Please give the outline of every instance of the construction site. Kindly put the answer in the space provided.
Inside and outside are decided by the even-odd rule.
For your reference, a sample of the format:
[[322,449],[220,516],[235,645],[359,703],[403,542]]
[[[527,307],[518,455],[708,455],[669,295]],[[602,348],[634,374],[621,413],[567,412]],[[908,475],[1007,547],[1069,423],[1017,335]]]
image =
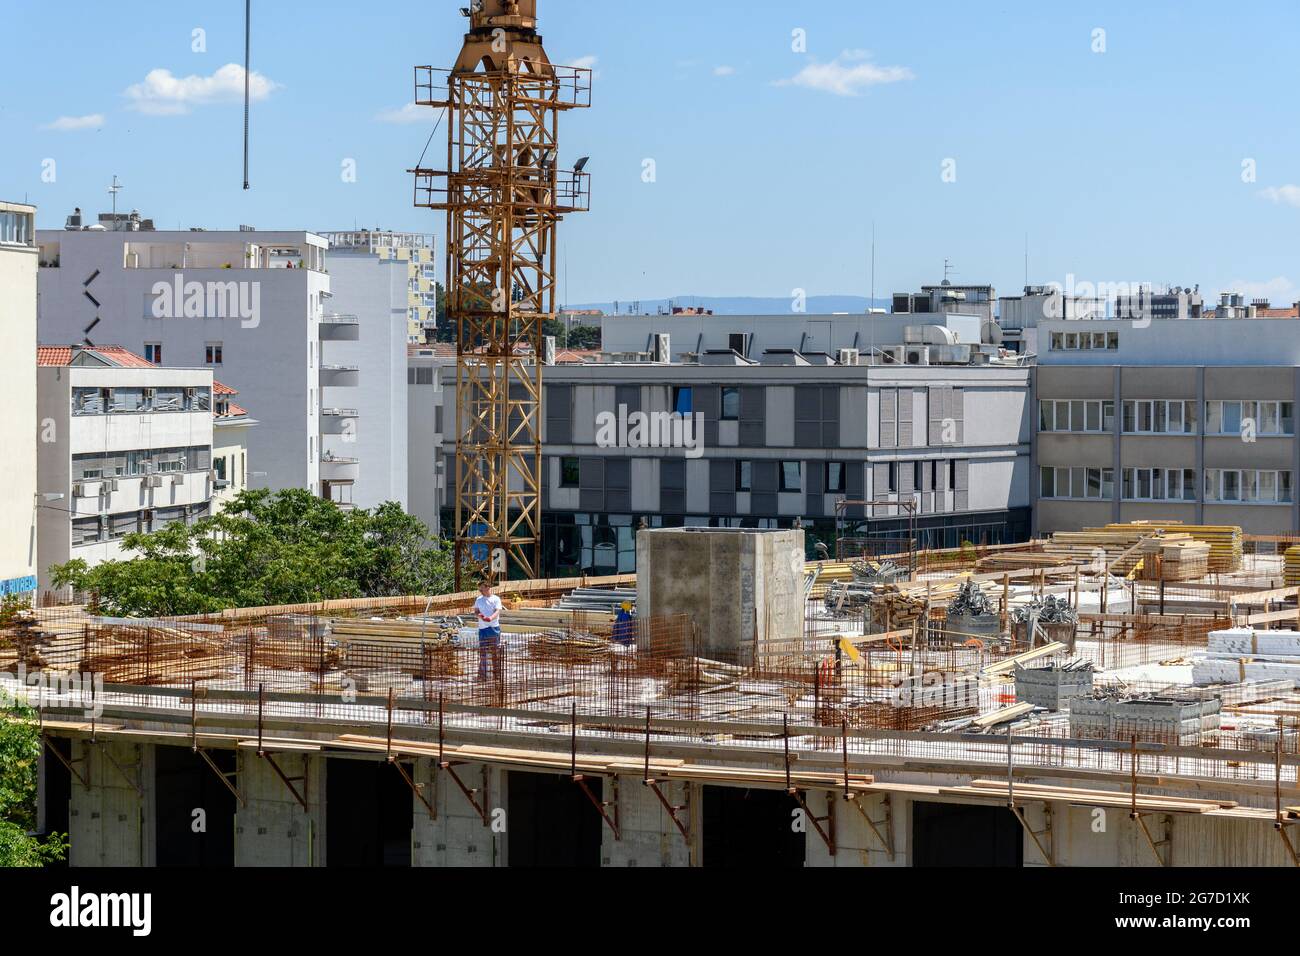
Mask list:
[[[126,619],[104,616],[96,599],[21,612],[0,634],[0,690],[32,706],[41,741],[39,831],[69,834],[71,866],[495,867],[1110,866],[1300,866],[1300,539],[1245,535],[1239,527],[1144,521],[1062,533],[1018,544],[923,550],[915,537],[871,538],[871,517],[820,553],[795,520],[789,528],[637,528],[634,575],[557,580],[540,578],[544,324],[556,315],[556,225],[589,204],[585,159],[560,169],[558,116],[590,105],[591,70],[551,65],[537,30],[535,1],[474,0],[463,50],[452,70],[416,67],[414,101],[446,116],[446,167],[413,169],[416,206],[447,212],[447,313],[456,330],[455,593],[233,609],[206,616]],[[486,641],[473,607],[479,580],[495,586],[503,604],[500,643]],[[842,506],[899,518],[911,503],[844,500]]]
[[[524,581],[502,585],[504,644],[499,654],[476,648],[470,594],[247,609],[196,619],[112,621],[71,606],[34,611],[9,633],[0,668],[37,709],[44,749],[40,797],[44,830],[70,832],[71,865],[485,866],[950,865],[1295,866],[1299,801],[1300,547],[1224,529],[1137,524],[1069,534],[1016,546],[894,553],[805,564],[802,531],[643,530],[638,537],[638,575],[604,580]],[[194,807],[206,812],[205,831],[191,830]],[[614,620],[625,602],[637,610],[631,622]]]

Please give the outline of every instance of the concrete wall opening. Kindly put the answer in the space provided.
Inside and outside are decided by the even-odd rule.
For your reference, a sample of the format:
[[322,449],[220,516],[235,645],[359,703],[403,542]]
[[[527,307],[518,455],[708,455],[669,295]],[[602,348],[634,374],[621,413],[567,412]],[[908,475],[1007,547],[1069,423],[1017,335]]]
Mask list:
[[912,804],[912,866],[919,867],[962,866],[977,867],[1018,867],[1023,865],[1024,831],[1013,813],[1003,806],[968,805],[917,801]]
[[[604,823],[598,811],[580,787],[567,776],[511,771],[507,775],[507,862],[510,867],[600,867]],[[603,779],[589,777],[586,782],[597,799],[603,799]]]
[[[40,783],[40,798],[42,811],[41,824],[41,835],[46,838],[50,833],[70,834],[70,808],[72,776],[67,766],[47,751],[42,754],[42,769]],[[49,737],[45,740],[67,760],[71,761],[72,741],[66,738]],[[58,866],[66,868],[68,856]]]
[[[157,866],[212,867],[234,867],[234,835],[236,802],[234,796],[202,758],[188,747],[158,746],[155,750],[155,841]],[[232,751],[208,751],[209,755],[222,773],[233,773],[236,768],[236,754]]]
[[[784,791],[710,786],[703,787],[702,849],[702,865],[706,867],[801,867],[805,864],[806,834],[796,829],[795,811],[800,809],[796,800]],[[812,823],[806,823],[806,829],[812,829]]]
[[[413,794],[397,769],[382,761],[340,759],[326,760],[326,865],[330,867],[408,867],[412,865]],[[413,775],[413,768],[407,764],[406,769]]]

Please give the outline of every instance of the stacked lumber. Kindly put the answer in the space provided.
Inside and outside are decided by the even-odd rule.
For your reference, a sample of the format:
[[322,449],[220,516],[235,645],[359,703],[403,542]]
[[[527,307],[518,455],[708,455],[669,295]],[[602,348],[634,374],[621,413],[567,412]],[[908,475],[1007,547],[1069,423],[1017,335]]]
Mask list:
[[1143,556],[1140,546],[1146,538],[1155,538],[1157,531],[1149,529],[1136,530],[1121,526],[1122,530],[1100,529],[1087,529],[1077,532],[1055,532],[1044,546],[1045,553],[1065,559],[1067,563],[1091,566],[1098,564],[1098,559],[1103,557],[1113,575],[1123,577],[1131,573]]
[[586,611],[550,608],[518,607],[503,610],[501,616],[502,630],[509,633],[530,633],[572,629],[594,633],[609,632],[612,628],[612,616],[606,611]]
[[182,683],[194,680],[209,680],[226,676],[233,661],[229,643],[221,632],[200,632],[174,627],[151,624],[147,627],[123,629],[112,626],[91,626],[90,650],[78,665],[79,670],[102,676],[105,683],[129,683],[155,685]]
[[[421,621],[398,619],[336,619],[330,623],[330,641],[326,646],[325,667],[344,667],[353,673],[374,672],[376,668],[366,668],[368,662],[383,662],[384,667],[393,666],[403,673],[429,678],[454,676],[462,672],[457,654],[455,619]],[[308,670],[315,670],[319,665],[314,663]]]
[[1042,552],[1006,552],[988,555],[978,560],[976,570],[980,573],[992,573],[1016,571],[1024,569],[1048,569],[1070,565],[1071,561],[1067,556]]
[[341,644],[356,643],[403,643],[412,641],[439,644],[450,644],[456,629],[450,620],[417,621],[398,619],[336,619],[330,622],[330,637]]
[[1287,549],[1284,554],[1284,584],[1289,587],[1300,585],[1300,544]]
[[553,630],[534,636],[528,643],[529,654],[535,659],[570,664],[590,664],[607,660],[613,654],[613,646],[608,638],[561,630]]
[[1150,539],[1142,545],[1156,560],[1144,563],[1142,577],[1147,580],[1163,580],[1168,582],[1197,580],[1207,577],[1210,573],[1211,544],[1194,539],[1171,541],[1164,539]]
[[[989,796],[1010,797],[1013,788],[1017,801],[1059,801],[1082,805],[1121,809],[1130,809],[1133,802],[1132,792],[1099,790],[1038,784],[1017,781],[1012,789],[1005,780],[976,779],[967,787],[940,788],[940,794],[959,796]],[[1158,813],[1178,812],[1199,814],[1238,807],[1236,802],[1215,800],[1138,794],[1136,800],[1138,811]]]
[[872,623],[879,630],[910,629],[925,611],[925,601],[923,597],[915,597],[890,585],[874,595],[869,605]]
[[1243,541],[1242,530],[1239,526],[1197,525],[1188,525],[1170,521],[1137,521],[1125,524],[1111,524],[1100,530],[1104,532],[1147,529],[1172,534],[1185,534],[1196,540],[1210,544],[1209,568],[1211,573],[1226,573],[1240,570],[1243,558]]

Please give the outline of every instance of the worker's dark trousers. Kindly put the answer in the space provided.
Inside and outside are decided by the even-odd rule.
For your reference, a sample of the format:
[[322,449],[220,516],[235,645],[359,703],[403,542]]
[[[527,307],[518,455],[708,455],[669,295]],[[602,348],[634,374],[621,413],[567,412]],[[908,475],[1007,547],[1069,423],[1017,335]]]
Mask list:
[[504,677],[504,648],[501,642],[502,638],[499,632],[493,633],[480,631],[478,637],[479,661],[478,680],[486,680],[488,676],[489,660],[491,664],[493,678],[499,680]]

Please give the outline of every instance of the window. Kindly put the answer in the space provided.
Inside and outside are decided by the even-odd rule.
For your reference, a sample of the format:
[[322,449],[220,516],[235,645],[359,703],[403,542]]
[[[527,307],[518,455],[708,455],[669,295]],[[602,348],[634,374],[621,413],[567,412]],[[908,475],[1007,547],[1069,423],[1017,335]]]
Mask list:
[[560,461],[560,488],[578,488],[580,484],[580,460],[576,457],[563,457]]
[[1077,467],[1065,468],[1041,467],[1040,472],[1039,498],[1045,498],[1109,500],[1114,497],[1114,470],[1110,468]]
[[1128,400],[1123,403],[1122,415],[1123,431],[1128,434],[1194,434],[1196,424],[1195,402],[1180,400]]
[[889,462],[887,472],[887,491],[892,494],[899,490],[898,462]]
[[1251,434],[1262,437],[1290,436],[1295,434],[1294,402],[1278,401],[1206,401],[1206,433],[1210,435],[1228,435],[1237,436]]
[[34,236],[32,225],[33,218],[31,214],[17,211],[0,211],[0,244],[25,245],[32,245]]
[[1267,470],[1235,470],[1207,469],[1205,479],[1205,496],[1207,501],[1267,504],[1290,503],[1292,499],[1292,489],[1291,472]]
[[843,493],[845,489],[845,467],[843,463],[837,462],[826,462],[825,467],[825,493]]
[[223,358],[223,347],[221,343],[208,343],[205,347],[205,363],[208,365],[218,365],[222,364]]
[[748,492],[752,491],[752,462],[748,460],[738,460],[735,465],[735,490],[738,492]]
[[920,491],[923,487],[923,461],[917,461],[913,463],[913,490]]
[[214,473],[218,481],[226,481],[227,473],[227,460],[224,456],[214,460]]
[[158,365],[162,363],[162,347],[161,343],[153,342],[145,343],[145,356],[146,360],[153,364]]
[[1104,331],[1100,332],[1051,332],[1049,349],[1053,351],[1071,350],[1119,350],[1119,331]]
[[1112,431],[1114,424],[1114,405],[1113,401],[1089,400],[1041,400],[1039,430],[1047,432],[1084,432],[1099,433]]
[[682,415],[689,415],[693,413],[693,395],[691,387],[673,387],[672,392],[672,411]]
[[740,391],[738,387],[722,387],[721,392],[721,403],[720,420],[727,421],[738,421],[740,416]]
[[1195,469],[1129,468],[1125,468],[1122,475],[1122,491],[1124,500],[1177,501],[1195,501]]
[[801,492],[803,488],[802,473],[803,463],[799,461],[781,461],[780,466],[780,492]]

